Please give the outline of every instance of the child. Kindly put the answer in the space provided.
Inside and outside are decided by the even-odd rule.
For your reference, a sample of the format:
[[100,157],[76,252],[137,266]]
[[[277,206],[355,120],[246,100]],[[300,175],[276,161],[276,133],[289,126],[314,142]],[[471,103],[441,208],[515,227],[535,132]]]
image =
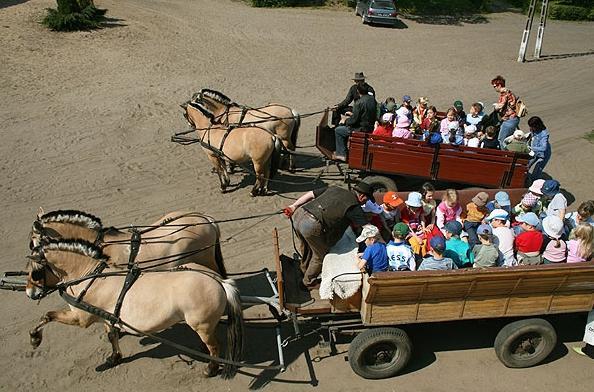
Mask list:
[[361,234],[356,240],[358,243],[365,242],[366,247],[363,254],[358,254],[357,257],[358,261],[357,266],[362,272],[366,272],[369,274],[376,272],[387,271],[388,269],[386,246],[379,233],[379,230],[376,226],[368,224],[363,226]]
[[468,147],[475,147],[475,148],[479,147],[480,141],[476,134],[477,129],[475,125],[465,125],[464,132],[464,145]]
[[432,183],[426,181],[421,187],[419,191],[422,195],[422,199],[423,211],[425,215],[425,219],[426,229],[432,230],[435,223],[436,215],[436,209],[437,205],[434,198],[435,188]]
[[451,258],[459,268],[464,268],[472,266],[473,257],[470,253],[470,248],[467,242],[463,241],[460,237],[462,230],[462,224],[457,221],[450,221],[445,226],[446,249],[445,256]]
[[387,112],[382,116],[378,125],[374,130],[372,134],[374,135],[392,137],[393,129],[394,113]]
[[570,234],[575,227],[581,223],[587,223],[594,226],[594,221],[593,217],[594,213],[594,200],[590,200],[580,204],[576,212],[568,213],[565,217],[566,233]]
[[510,198],[507,192],[503,191],[500,191],[495,194],[494,200],[487,203],[486,207],[489,213],[496,209],[501,209],[505,210],[509,214],[511,214],[511,203]]
[[428,102],[429,104],[428,98],[424,97],[420,97],[417,102],[417,106],[413,109],[413,122],[418,125],[421,125],[422,123],[425,119],[427,115],[428,109]]
[[427,109],[426,116],[420,124],[420,129],[425,133],[439,131],[440,124],[436,117],[437,111],[436,106],[432,106]]
[[546,216],[555,215],[562,219],[564,219],[568,203],[567,199],[565,197],[560,191],[560,186],[559,182],[553,179],[545,181],[541,189],[542,194],[541,201],[543,202],[543,206],[546,206]]
[[500,254],[499,264],[508,267],[517,265],[514,253],[514,235],[512,230],[508,227],[507,222],[510,216],[508,212],[502,209],[495,209],[486,217],[486,221],[490,223]]
[[462,222],[461,218],[462,208],[458,202],[458,194],[456,190],[452,189],[448,189],[444,191],[443,199],[436,209],[436,224],[439,229],[443,231],[444,225],[448,222],[453,221],[457,221]]
[[542,225],[544,234],[543,237],[543,243],[541,249],[543,264],[558,263],[566,262],[567,257],[567,245],[565,241],[560,238],[564,232],[564,225],[562,220],[556,216],[548,216],[543,219]]
[[399,222],[393,228],[392,234],[394,239],[387,244],[387,252],[389,268],[390,271],[414,271],[416,268],[415,256],[410,246],[406,243],[406,239],[410,232],[409,228],[405,223]]
[[457,267],[453,260],[444,256],[444,252],[446,246],[444,238],[440,236],[435,236],[430,240],[431,252],[430,250],[431,255],[423,260],[420,265],[418,269],[419,271],[426,270],[447,270],[456,269]]
[[494,267],[496,266],[499,258],[499,253],[497,247],[493,244],[492,239],[493,234],[491,226],[487,224],[483,224],[478,227],[477,231],[480,244],[473,247],[472,251],[474,258],[473,268]]
[[540,224],[538,217],[535,213],[529,212],[517,217],[516,220],[521,223],[522,232],[516,236],[514,243],[517,260],[520,265],[535,265],[543,263],[540,251],[543,243],[543,236],[541,232],[536,229]]
[[485,135],[484,139],[481,141],[480,148],[496,149],[500,149],[500,146],[499,142],[496,137],[497,135],[497,131],[495,127],[491,126],[490,126],[486,128]]
[[589,261],[592,259],[594,250],[594,228],[592,225],[584,223],[579,223],[573,232],[573,239],[569,240],[567,244],[568,248],[567,262],[571,263]]
[[471,202],[466,205],[466,217],[463,224],[464,230],[468,233],[470,249],[479,243],[479,241],[476,230],[481,224],[488,212],[485,206],[488,200],[488,194],[485,192],[480,192],[472,198]]
[[469,114],[466,115],[466,124],[478,126],[484,116],[482,103],[478,102],[472,104],[470,110]]
[[409,118],[404,115],[397,115],[397,122],[394,128],[392,133],[392,137],[405,138],[412,138],[412,133],[409,128],[411,123]]
[[453,106],[456,110],[456,118],[460,125],[461,126],[465,124],[466,118],[467,116],[463,109],[463,103],[461,100],[458,100],[454,101]]
[[403,116],[407,117],[409,121],[409,124],[412,123],[413,117],[412,111],[413,109],[411,103],[411,97],[408,95],[404,95],[403,98],[403,102],[399,109],[396,112],[396,119],[397,121]]
[[388,227],[394,227],[395,224],[400,221],[401,212],[400,208],[404,202],[395,192],[390,191],[385,193],[383,199],[383,203],[381,206],[383,210],[382,215]]
[[539,197],[528,191],[523,197],[520,203],[515,206],[512,211],[514,216],[519,216],[529,212],[532,212],[539,215],[542,210],[542,205]]
[[417,192],[410,192],[401,213],[401,221],[409,226],[411,235],[409,242],[415,254],[423,255],[425,251],[425,232],[424,234],[425,226],[425,217],[422,205],[422,195]]
[[505,149],[509,151],[525,154],[528,154],[530,151],[526,140],[525,140],[523,131],[517,129],[513,134],[513,136],[505,139]]
[[441,121],[440,126],[440,132],[444,143],[449,143],[451,130],[452,128],[455,130],[459,128],[459,123],[456,119],[456,109],[452,107],[448,109],[446,117]]
[[377,118],[380,119],[382,118],[384,114],[389,113],[395,114],[396,108],[397,110],[396,105],[395,98],[391,97],[387,97],[389,98],[386,98],[385,102],[379,105]]

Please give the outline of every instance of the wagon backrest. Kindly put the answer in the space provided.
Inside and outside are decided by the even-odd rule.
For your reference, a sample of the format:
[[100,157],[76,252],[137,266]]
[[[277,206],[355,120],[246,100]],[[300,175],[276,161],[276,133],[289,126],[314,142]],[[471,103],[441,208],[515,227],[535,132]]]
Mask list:
[[394,272],[375,273],[364,282],[363,301],[361,312],[364,323],[370,324],[414,323],[419,322],[517,316],[590,311],[594,304],[594,262],[586,263],[539,266],[524,266],[509,268],[475,269],[443,271]]

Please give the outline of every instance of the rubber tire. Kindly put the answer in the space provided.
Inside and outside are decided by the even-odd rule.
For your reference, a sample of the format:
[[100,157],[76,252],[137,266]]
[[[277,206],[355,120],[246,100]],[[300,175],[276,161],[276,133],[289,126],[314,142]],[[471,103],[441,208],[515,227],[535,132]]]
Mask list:
[[[553,326],[547,320],[536,318],[516,321],[509,324],[502,328],[496,337],[494,345],[495,351],[498,358],[506,367],[513,368],[524,368],[534,366],[543,361],[552,351],[555,347],[557,342],[557,335]],[[515,341],[528,334],[535,334],[541,337],[541,342],[538,346],[534,354],[524,358],[516,357],[512,352]]]
[[397,187],[395,182],[391,179],[387,177],[383,176],[368,176],[364,178],[361,181],[371,186],[374,192],[393,191],[397,191]]
[[[407,364],[410,359],[412,351],[412,343],[406,332],[397,328],[376,328],[366,330],[357,335],[350,344],[348,352],[348,357],[351,368],[358,375],[367,379],[380,379],[392,377],[398,374]],[[378,348],[377,345],[388,344],[396,349],[395,356],[391,359],[389,363],[377,368],[373,368],[372,365],[365,363],[366,359],[365,356],[371,349]]]

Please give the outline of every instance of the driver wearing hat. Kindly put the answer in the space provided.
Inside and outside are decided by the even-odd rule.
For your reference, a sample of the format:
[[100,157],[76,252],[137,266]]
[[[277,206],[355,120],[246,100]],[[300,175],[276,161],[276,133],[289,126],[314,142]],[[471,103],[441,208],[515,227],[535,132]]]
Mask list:
[[336,126],[340,121],[340,116],[352,111],[351,103],[359,99],[360,95],[357,90],[357,86],[359,85],[363,86],[369,95],[375,96],[375,92],[374,88],[365,82],[365,76],[363,72],[355,72],[353,79],[354,83],[349,89],[347,95],[344,100],[337,104],[333,112],[332,117],[332,124]]
[[309,191],[300,197],[292,204],[286,207],[283,211],[287,217],[293,217],[294,231],[300,240],[301,264],[301,270],[304,276],[302,282],[308,288],[314,288],[318,282],[317,279],[322,269],[323,258],[332,246],[336,244],[350,224],[354,229],[355,233],[359,234],[362,226],[368,223],[365,215],[361,207],[369,200],[373,200],[373,190],[368,184],[360,182],[350,190],[334,186]]

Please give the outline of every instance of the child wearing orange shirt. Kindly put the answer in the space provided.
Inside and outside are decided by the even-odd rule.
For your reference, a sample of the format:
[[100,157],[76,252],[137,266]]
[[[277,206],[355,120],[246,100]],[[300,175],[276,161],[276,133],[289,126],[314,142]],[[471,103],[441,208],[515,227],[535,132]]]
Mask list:
[[486,206],[489,197],[486,192],[480,192],[473,197],[471,202],[466,205],[466,215],[463,226],[468,235],[468,241],[471,249],[476,245],[480,243],[477,233],[477,228],[481,225],[483,220],[488,213]]

